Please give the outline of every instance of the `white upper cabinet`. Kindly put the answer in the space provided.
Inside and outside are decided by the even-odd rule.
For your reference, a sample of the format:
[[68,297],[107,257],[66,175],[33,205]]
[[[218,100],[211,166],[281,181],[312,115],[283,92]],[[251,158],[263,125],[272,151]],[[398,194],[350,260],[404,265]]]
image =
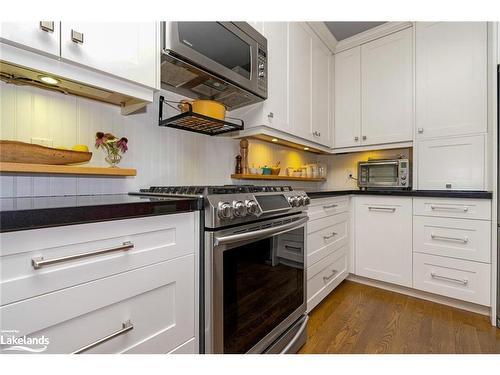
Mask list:
[[283,130],[289,129],[288,106],[288,25],[286,22],[267,22],[262,24],[262,31],[268,42],[268,51],[271,51],[268,55],[268,99],[263,103],[264,111],[264,124]]
[[463,135],[487,131],[487,22],[439,22],[437,23],[417,23],[416,28],[416,138],[425,138],[456,135]]
[[157,78],[157,68],[159,61],[159,49],[157,45],[157,28],[155,22],[117,22],[113,23],[97,22],[61,22],[61,58],[135,82],[154,88],[158,87]]
[[2,22],[0,25],[0,41],[22,46],[35,51],[45,53],[50,55],[59,56],[60,52],[60,22],[52,21],[41,21],[37,22]]
[[334,99],[335,103],[334,114],[334,144],[335,148],[356,146],[360,145],[361,121],[361,47],[355,47],[349,50],[341,52],[335,55],[334,80]]
[[361,77],[362,129],[361,140],[363,145],[367,145],[396,142],[409,141],[413,140],[413,30],[409,28],[365,44],[361,48]]
[[312,101],[311,99],[312,87],[311,83],[312,61],[311,62],[312,40],[311,33],[307,28],[306,23],[296,22],[290,22],[289,28],[289,108],[291,127],[292,131],[298,136],[306,139],[310,138]]
[[324,44],[319,39],[312,39],[312,118],[310,132],[314,141],[331,146],[331,126],[330,115],[331,97],[332,93],[331,86],[332,79],[331,74],[332,54]]

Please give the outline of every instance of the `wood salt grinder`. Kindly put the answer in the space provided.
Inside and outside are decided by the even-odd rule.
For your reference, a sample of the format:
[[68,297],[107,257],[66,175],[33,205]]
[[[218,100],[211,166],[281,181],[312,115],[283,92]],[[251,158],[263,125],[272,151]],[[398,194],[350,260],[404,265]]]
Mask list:
[[242,166],[242,174],[249,174],[248,157],[248,149],[249,143],[247,139],[243,137],[240,142],[240,154],[242,158],[241,164]]

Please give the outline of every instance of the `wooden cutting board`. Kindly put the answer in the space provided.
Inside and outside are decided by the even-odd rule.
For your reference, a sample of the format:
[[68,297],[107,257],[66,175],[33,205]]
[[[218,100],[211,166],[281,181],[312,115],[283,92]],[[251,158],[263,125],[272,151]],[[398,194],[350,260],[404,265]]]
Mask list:
[[22,163],[35,164],[62,165],[88,162],[92,156],[92,152],[84,152],[69,150],[63,150],[39,145],[16,141],[0,140],[0,162]]

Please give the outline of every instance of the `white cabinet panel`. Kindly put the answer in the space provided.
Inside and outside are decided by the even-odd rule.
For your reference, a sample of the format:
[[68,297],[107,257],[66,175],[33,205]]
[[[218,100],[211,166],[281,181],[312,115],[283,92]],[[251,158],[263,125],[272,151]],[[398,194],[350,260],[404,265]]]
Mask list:
[[469,219],[487,220],[491,220],[491,200],[487,199],[465,199],[418,197],[413,198],[413,211],[414,215],[445,217]]
[[485,139],[484,135],[418,141],[417,145],[418,149],[418,161],[417,166],[418,170],[418,189],[425,190],[444,190],[448,189],[461,190],[485,190]]
[[355,197],[355,226],[354,230],[355,242],[355,271],[356,275],[410,287],[412,283],[412,198],[366,196],[368,197]]
[[334,112],[334,142],[335,148],[356,146],[360,145],[361,123],[361,50],[359,46],[335,55],[334,99],[335,103]]
[[[155,22],[61,22],[61,58],[68,60],[151,87],[157,87],[157,67],[159,56],[159,49],[157,45],[157,28]],[[82,34],[82,42],[74,42],[72,31]]]
[[311,222],[313,223],[316,230],[313,232],[309,232],[307,238],[307,265],[309,267],[327,256],[349,242],[349,213],[343,213],[332,217],[328,217]]
[[415,253],[413,267],[414,271],[413,288],[462,300],[487,306],[490,306],[490,271],[491,265],[487,264],[424,254]]
[[416,118],[417,138],[426,138],[440,136],[461,135],[487,131],[487,22],[418,22],[416,27]]
[[310,32],[305,24],[300,22],[291,22],[289,25],[289,103],[291,127],[295,135],[306,139],[310,138],[311,118],[311,71],[312,69],[311,64],[312,38]]
[[0,25],[0,41],[19,45],[40,52],[56,56],[60,56],[60,22],[52,21],[41,21],[37,22],[2,22]]
[[361,48],[362,116],[362,144],[367,145],[396,142],[411,141],[413,137],[413,30],[409,28],[365,44]]
[[330,65],[332,61],[332,55],[326,46],[317,38],[313,38],[312,43],[312,119],[310,133],[310,139],[327,146],[331,146],[330,106],[330,91],[330,84],[331,80],[330,73],[331,72]]

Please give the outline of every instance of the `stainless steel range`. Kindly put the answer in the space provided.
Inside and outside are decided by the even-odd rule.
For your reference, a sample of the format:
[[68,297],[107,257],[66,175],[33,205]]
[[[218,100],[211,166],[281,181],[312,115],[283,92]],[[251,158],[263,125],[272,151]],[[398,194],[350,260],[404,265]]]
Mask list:
[[307,322],[306,305],[306,238],[307,206],[310,201],[305,191],[295,191],[289,186],[258,186],[239,185],[233,186],[183,187],[151,187],[136,194],[163,196],[167,195],[200,196],[204,197],[204,250],[200,257],[204,267],[200,270],[203,290],[201,301],[204,331],[200,333],[202,340],[201,351],[208,353],[286,353],[295,352],[305,343]]

